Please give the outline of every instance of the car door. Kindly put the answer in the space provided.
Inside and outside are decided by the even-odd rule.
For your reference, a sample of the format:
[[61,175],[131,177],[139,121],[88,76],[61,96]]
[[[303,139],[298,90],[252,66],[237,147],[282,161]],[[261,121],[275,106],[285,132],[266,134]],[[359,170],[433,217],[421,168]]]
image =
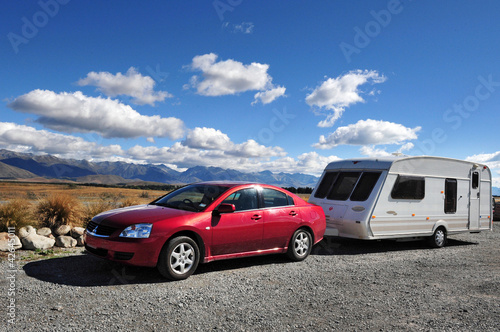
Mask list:
[[285,193],[271,188],[262,188],[262,195],[263,201],[264,231],[262,245],[263,249],[283,248],[287,246],[290,238],[293,233],[298,227],[301,221],[300,211],[294,204],[293,198]]
[[230,194],[224,199],[222,203],[231,204],[235,205],[235,211],[231,213],[224,213],[213,217],[212,230],[212,241],[211,252],[212,256],[229,254],[253,251],[261,249],[263,230],[263,217],[262,212],[259,208],[257,189],[253,187],[239,190]]

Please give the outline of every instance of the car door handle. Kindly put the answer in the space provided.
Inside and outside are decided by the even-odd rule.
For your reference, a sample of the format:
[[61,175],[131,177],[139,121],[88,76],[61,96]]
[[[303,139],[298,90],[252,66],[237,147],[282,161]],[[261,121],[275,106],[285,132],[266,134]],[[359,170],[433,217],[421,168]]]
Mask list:
[[298,215],[297,214],[296,212],[292,210],[293,211],[290,211],[289,215],[294,216]]
[[257,214],[254,215],[250,218],[253,220],[258,220],[262,218],[262,216]]

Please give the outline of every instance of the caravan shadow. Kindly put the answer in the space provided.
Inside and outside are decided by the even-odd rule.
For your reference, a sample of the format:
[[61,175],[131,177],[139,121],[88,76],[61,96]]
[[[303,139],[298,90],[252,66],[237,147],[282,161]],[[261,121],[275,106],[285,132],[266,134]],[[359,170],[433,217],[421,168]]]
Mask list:
[[[433,248],[430,248],[425,240],[419,240],[403,242],[392,240],[361,240],[329,236],[325,236],[323,240],[312,249],[311,255],[353,255],[399,251],[415,250],[419,249],[424,250],[437,250]],[[477,243],[448,238],[445,248],[448,247],[458,246],[477,245]]]

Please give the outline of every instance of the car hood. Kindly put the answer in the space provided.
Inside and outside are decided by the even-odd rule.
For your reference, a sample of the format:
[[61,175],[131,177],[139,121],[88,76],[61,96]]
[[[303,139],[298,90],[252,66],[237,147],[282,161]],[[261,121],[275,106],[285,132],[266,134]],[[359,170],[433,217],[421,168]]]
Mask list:
[[193,215],[195,212],[169,208],[155,205],[139,205],[111,210],[99,214],[93,218],[93,221],[101,224],[116,227],[120,227],[140,223],[153,223],[164,220],[189,215]]

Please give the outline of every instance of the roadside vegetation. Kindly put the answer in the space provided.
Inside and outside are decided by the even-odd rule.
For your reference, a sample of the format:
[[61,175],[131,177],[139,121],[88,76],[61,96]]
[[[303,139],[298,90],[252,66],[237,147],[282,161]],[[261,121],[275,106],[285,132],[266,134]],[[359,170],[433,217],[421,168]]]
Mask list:
[[[63,224],[85,227],[90,220],[96,215],[107,210],[141,204],[146,204],[176,188],[172,185],[134,185],[130,186],[90,185],[83,185],[71,183],[30,183],[7,181],[0,181],[0,232],[7,232],[8,227],[13,227],[18,231],[21,227],[30,225],[36,228],[44,227],[55,228]],[[295,193],[302,198],[307,201],[312,188],[298,188],[290,187],[285,189]]]
[[18,231],[21,227],[30,225],[36,228],[49,227],[53,229],[63,224],[85,227],[92,217],[102,212],[117,208],[148,203],[172,190],[171,186],[166,186],[162,189],[159,185],[150,190],[145,186],[139,186],[132,188],[120,186],[100,186],[92,185],[28,183],[14,182],[0,182],[0,232],[7,232],[9,227],[14,227]]

